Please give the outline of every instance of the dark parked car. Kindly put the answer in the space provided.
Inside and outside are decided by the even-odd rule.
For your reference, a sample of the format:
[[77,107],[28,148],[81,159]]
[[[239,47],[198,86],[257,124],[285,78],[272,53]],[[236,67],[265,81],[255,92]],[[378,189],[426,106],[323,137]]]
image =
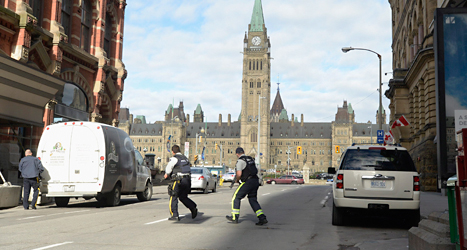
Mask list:
[[304,180],[303,179],[293,175],[284,175],[278,178],[269,179],[267,182],[269,184],[273,184],[273,185],[277,183],[278,184],[304,184]]

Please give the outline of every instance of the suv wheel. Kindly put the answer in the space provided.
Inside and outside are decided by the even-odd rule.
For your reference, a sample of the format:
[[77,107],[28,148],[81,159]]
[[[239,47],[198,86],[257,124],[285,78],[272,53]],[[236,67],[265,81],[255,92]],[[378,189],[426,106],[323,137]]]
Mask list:
[[411,227],[418,227],[418,225],[420,221],[420,209],[415,210],[407,211],[406,214],[405,218],[406,218],[407,225]]
[[339,208],[335,206],[334,202],[333,201],[332,219],[332,225],[339,226],[345,225],[344,224],[344,212],[345,212],[344,208]]

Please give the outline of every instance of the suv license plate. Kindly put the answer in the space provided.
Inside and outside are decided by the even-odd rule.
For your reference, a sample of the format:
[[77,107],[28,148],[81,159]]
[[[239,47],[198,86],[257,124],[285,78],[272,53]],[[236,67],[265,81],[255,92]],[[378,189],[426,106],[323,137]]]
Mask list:
[[65,185],[63,186],[64,192],[74,192],[75,190],[75,185]]
[[386,182],[384,181],[371,181],[371,188],[386,188]]

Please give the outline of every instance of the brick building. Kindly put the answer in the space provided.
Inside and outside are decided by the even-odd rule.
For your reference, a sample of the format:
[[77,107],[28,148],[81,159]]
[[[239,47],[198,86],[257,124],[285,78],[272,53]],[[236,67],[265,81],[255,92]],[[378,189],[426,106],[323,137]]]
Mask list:
[[117,125],[121,99],[126,71],[122,59],[122,51],[124,16],[126,0],[0,0],[0,160],[0,171],[13,183],[17,182],[18,175],[17,166],[26,148],[31,148],[35,152],[43,128],[53,122],[83,120],[94,121]]

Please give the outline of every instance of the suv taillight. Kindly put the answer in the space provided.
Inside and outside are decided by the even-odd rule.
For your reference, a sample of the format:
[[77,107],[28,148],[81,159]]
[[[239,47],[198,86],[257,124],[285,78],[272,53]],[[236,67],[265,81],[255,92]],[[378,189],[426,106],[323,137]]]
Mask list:
[[336,188],[339,189],[343,189],[343,174],[338,174],[336,180]]
[[419,176],[413,176],[413,191],[420,191],[420,180]]

